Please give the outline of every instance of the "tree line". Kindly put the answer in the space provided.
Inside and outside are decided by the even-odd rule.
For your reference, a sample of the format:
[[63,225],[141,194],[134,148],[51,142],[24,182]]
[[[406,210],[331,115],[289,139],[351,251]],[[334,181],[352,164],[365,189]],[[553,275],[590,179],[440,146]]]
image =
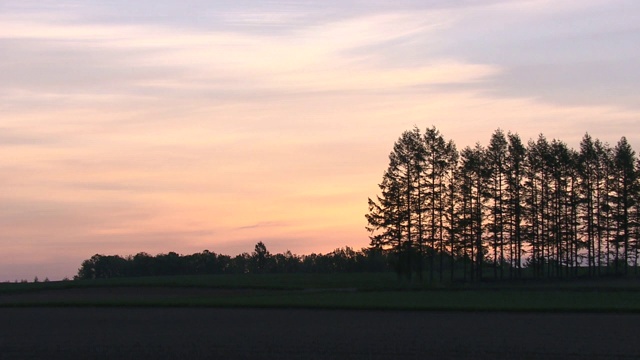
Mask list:
[[577,151],[556,138],[550,141],[543,135],[525,144],[517,134],[496,129],[486,147],[479,144],[458,151],[453,141],[447,141],[434,126],[423,133],[417,128],[404,132],[395,143],[389,157],[389,164],[379,185],[380,194],[368,200],[367,229],[370,233],[371,247],[393,255],[396,260],[396,271],[406,277],[429,275],[429,280],[451,278],[471,281],[485,279],[593,276],[628,274],[632,267],[637,273],[640,247],[640,188],[639,184],[640,162],[624,136],[613,147],[585,134]]
[[263,242],[258,242],[252,253],[244,253],[234,256],[219,254],[207,250],[189,255],[182,255],[172,252],[155,256],[142,252],[135,255],[126,256],[97,254],[82,262],[75,279],[79,280],[107,278],[149,276],[194,275],[213,274],[281,273],[324,273],[347,272],[373,272],[390,271],[391,267],[387,254],[375,249],[364,249],[356,251],[349,247],[341,248],[326,254],[294,255],[290,251],[274,254],[270,253]]

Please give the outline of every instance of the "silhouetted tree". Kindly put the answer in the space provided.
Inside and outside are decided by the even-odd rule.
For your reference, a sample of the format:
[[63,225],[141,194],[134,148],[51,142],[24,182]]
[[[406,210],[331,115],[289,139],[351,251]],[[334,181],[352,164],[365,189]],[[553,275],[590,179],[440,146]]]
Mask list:
[[260,273],[264,273],[268,271],[268,267],[271,256],[266,247],[264,243],[261,241],[255,245],[254,252],[252,253],[252,257],[253,263],[255,267],[255,272]]
[[494,133],[491,138],[489,146],[486,150],[486,166],[488,178],[487,184],[488,220],[486,225],[489,242],[492,248],[494,278],[498,278],[498,268],[500,268],[500,278],[504,278],[504,267],[505,263],[504,248],[505,243],[507,222],[505,218],[508,202],[507,195],[508,179],[507,168],[508,144],[505,136],[501,129],[497,129]]
[[524,235],[527,230],[527,226],[523,223],[524,215],[523,200],[524,202],[524,184],[526,153],[526,149],[518,135],[509,133],[508,136],[508,151],[506,159],[507,177],[507,182],[506,219],[506,223],[508,227],[510,252],[509,250],[509,256],[511,263],[510,269],[517,268],[517,277],[521,277],[522,269],[522,256],[524,253],[523,245]]
[[620,272],[619,265],[622,265],[624,274],[628,274],[628,267],[633,220],[631,213],[635,205],[637,198],[636,194],[638,191],[638,178],[635,166],[636,161],[635,154],[625,137],[622,137],[614,149],[613,153],[612,196],[612,217],[614,224],[614,236],[612,240],[615,248],[614,265],[616,274]]
[[[429,265],[430,281],[433,281],[435,272],[434,265],[436,250],[439,256],[439,269],[440,281],[443,281],[443,270],[447,231],[445,222],[446,214],[447,181],[451,180],[447,176],[452,168],[451,162],[457,157],[453,154],[455,147],[452,143],[447,143],[444,138],[436,128],[432,127],[426,130],[423,139],[424,154],[423,177],[424,181],[420,182],[420,187],[424,195],[419,200],[418,208],[422,210],[425,216],[420,217],[426,221],[428,241],[430,251],[429,256]],[[423,238],[421,235],[420,258],[423,258]]]
[[577,165],[580,196],[579,213],[580,225],[579,229],[582,240],[587,252],[586,256],[587,260],[588,274],[591,276],[596,274],[596,252],[597,220],[598,209],[597,200],[597,190],[600,185],[600,179],[598,155],[595,143],[589,134],[585,134],[580,144],[580,151]]
[[366,216],[368,223],[367,229],[371,232],[371,246],[394,251],[398,259],[397,273],[410,279],[415,267],[414,261],[416,249],[419,255],[422,251],[422,209],[420,204],[424,161],[424,148],[419,130],[414,127],[414,131],[405,131],[395,144],[389,156],[389,165],[383,176],[383,180],[379,186],[382,194],[375,200],[369,199],[369,212]]
[[485,207],[487,183],[487,172],[484,149],[479,143],[473,148],[467,147],[461,151],[460,156],[460,186],[461,218],[459,232],[468,256],[471,262],[470,280],[481,280],[483,276],[484,257],[486,253],[486,249],[484,242],[483,228],[485,215],[484,209]]

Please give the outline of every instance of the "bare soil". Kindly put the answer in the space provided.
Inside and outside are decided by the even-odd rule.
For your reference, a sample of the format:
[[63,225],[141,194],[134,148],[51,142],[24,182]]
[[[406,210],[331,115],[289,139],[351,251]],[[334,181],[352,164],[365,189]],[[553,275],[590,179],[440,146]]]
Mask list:
[[640,314],[467,313],[446,312],[370,311],[263,309],[173,308],[84,308],[38,307],[14,308],[0,308],[0,359],[343,359],[640,359],[640,349],[635,341],[640,331]]

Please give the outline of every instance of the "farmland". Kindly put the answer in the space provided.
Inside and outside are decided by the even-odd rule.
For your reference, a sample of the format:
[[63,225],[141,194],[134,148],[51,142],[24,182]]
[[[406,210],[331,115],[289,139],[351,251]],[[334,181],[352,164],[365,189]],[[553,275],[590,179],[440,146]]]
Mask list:
[[330,358],[353,359],[425,359],[511,359],[515,358],[568,359],[611,359],[638,358],[640,351],[633,340],[640,329],[640,314],[535,313],[364,311],[291,309],[262,309],[178,308],[31,307],[27,308],[0,308],[3,325],[0,329],[0,351],[5,359],[66,359],[101,358],[138,359],[144,358],[165,359],[187,358],[192,359],[222,358],[261,359],[319,359]]
[[314,274],[270,275],[245,275],[132,278],[0,285],[0,317],[3,323],[0,335],[0,353],[10,359],[47,358],[59,359],[88,358],[194,358],[300,359],[339,358],[351,359],[420,358],[502,359],[513,358],[578,359],[637,358],[640,354],[633,339],[640,330],[640,287],[636,279],[593,280],[562,282],[460,284],[437,285],[399,282],[393,274]]
[[131,278],[21,284],[7,283],[0,285],[0,306],[9,307],[40,306],[73,306],[216,307],[291,308],[368,310],[472,311],[549,312],[640,312],[640,282],[635,279],[622,279],[540,282],[500,282],[496,283],[431,285],[419,282],[409,283],[398,281],[392,273],[356,273],[347,274],[261,274]]

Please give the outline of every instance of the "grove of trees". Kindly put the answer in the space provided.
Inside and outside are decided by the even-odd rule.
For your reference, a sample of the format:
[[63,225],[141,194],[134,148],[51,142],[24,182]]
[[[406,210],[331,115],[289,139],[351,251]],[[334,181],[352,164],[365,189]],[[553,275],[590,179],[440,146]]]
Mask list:
[[434,281],[473,281],[532,278],[561,278],[638,275],[640,256],[640,161],[624,136],[613,147],[585,134],[577,150],[556,139],[550,141],[543,134],[525,144],[518,135],[498,129],[493,133],[487,146],[479,144],[460,150],[432,126],[423,133],[417,128],[404,132],[394,144],[376,198],[368,198],[367,229],[370,233],[370,247],[356,251],[348,247],[325,254],[295,255],[290,252],[271,254],[262,242],[257,243],[253,252],[231,256],[205,251],[187,256],[172,252],[153,256],[143,252],[132,256],[104,255],[97,254],[81,263],[76,279],[88,279],[139,276],[249,273],[319,273],[396,271],[401,278]]
[[314,254],[298,256],[288,251],[284,253],[272,254],[268,251],[264,243],[258,241],[252,253],[244,253],[234,256],[219,254],[207,250],[189,255],[180,255],[174,252],[154,256],[143,252],[132,256],[106,255],[97,254],[82,262],[75,279],[81,280],[90,279],[126,277],[219,274],[274,273],[325,273],[348,272],[373,272],[390,271],[388,255],[374,249],[364,249],[356,251],[348,247],[338,249],[326,254]]
[[525,144],[517,134],[495,130],[487,147],[478,144],[458,151],[454,143],[446,140],[434,126],[423,133],[417,128],[404,132],[396,142],[389,156],[389,164],[381,179],[379,196],[369,200],[369,212],[366,216],[372,247],[395,258],[396,272],[407,277],[428,275],[430,281],[448,279],[474,281],[488,279],[624,275],[638,271],[640,244],[640,162],[624,136],[613,147],[585,134],[577,151],[560,140],[549,140],[542,135]]

